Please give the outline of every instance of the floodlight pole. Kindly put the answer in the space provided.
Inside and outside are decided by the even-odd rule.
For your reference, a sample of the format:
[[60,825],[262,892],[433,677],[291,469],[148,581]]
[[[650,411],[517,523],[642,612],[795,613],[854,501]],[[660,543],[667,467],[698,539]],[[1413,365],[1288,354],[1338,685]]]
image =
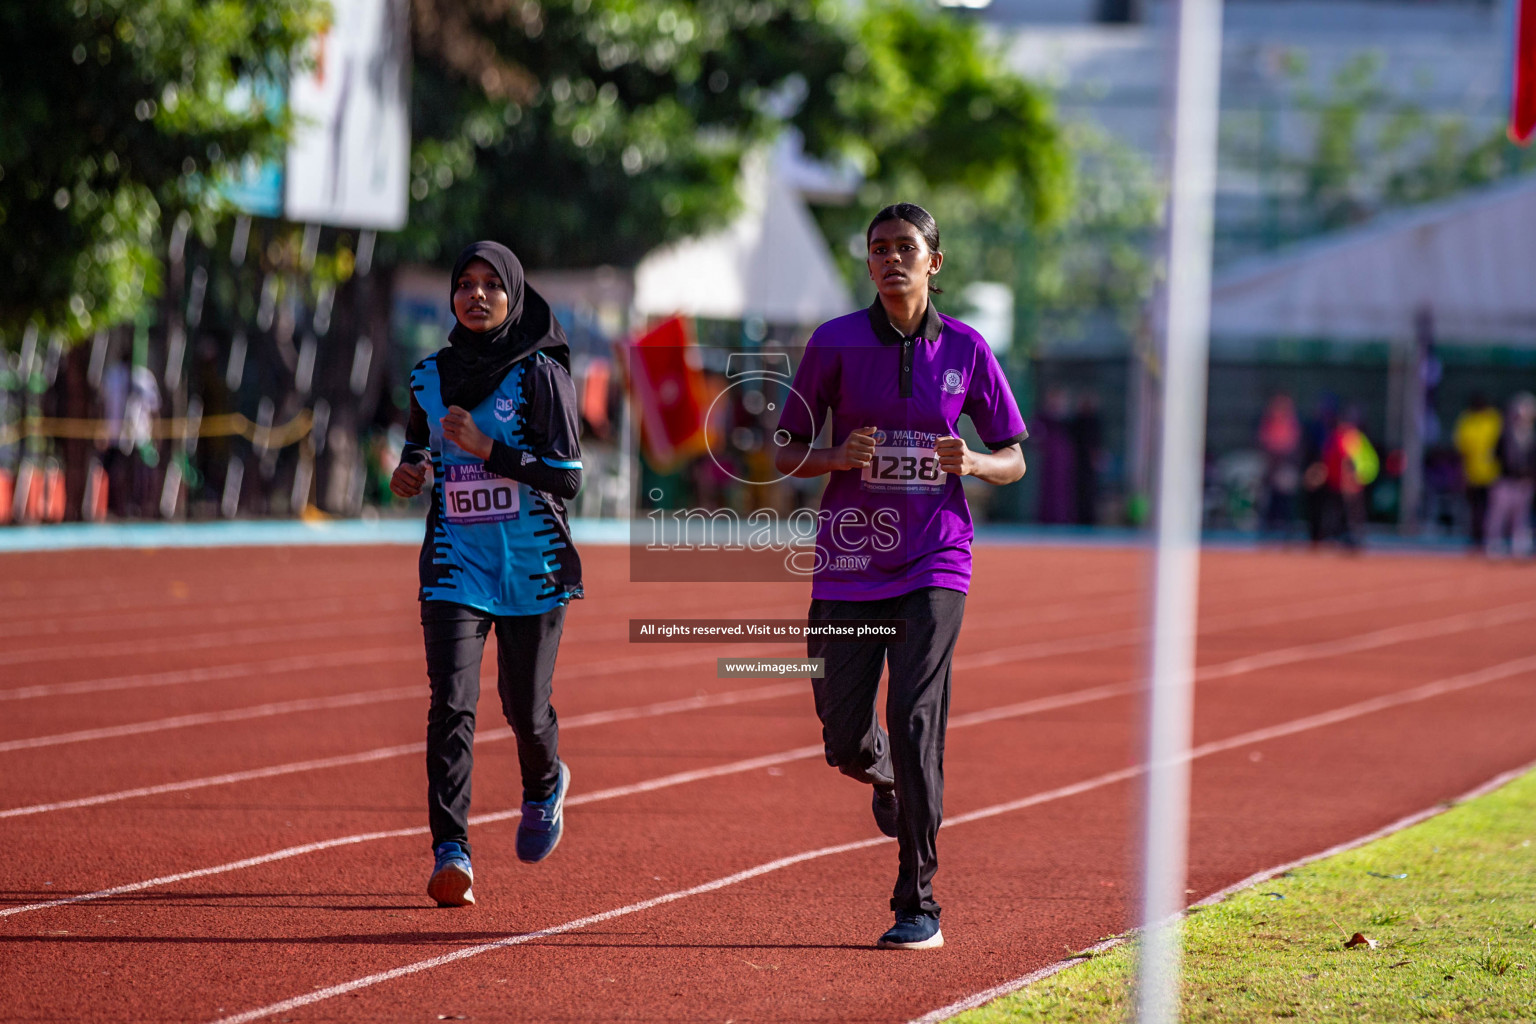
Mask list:
[[1177,13],[1172,106],[1167,288],[1161,386],[1161,434],[1158,452],[1146,793],[1144,804],[1143,928],[1137,994],[1138,1024],[1171,1024],[1179,1017],[1180,916],[1185,900],[1194,655],[1203,481],[1203,466],[1222,13],[1220,0],[1180,0]]

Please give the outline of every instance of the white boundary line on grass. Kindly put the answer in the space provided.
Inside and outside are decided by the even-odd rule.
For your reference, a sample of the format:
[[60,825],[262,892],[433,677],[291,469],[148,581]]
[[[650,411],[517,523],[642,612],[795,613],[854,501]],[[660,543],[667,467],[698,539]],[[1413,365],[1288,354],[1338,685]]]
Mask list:
[[[787,856],[694,886],[529,933],[520,933],[328,987],[216,1020],[213,1024],[242,1024],[481,954],[569,932],[704,893],[714,891],[805,862],[894,842],[881,836]],[[1425,700],[1536,670],[1536,655],[1414,687],[1394,695],[1367,700],[1329,711],[1197,746],[1187,753],[1190,760],[1352,719],[1397,706]],[[1143,775],[1147,766],[1139,764],[1069,785],[953,817],[942,824],[945,828],[990,818],[1098,789]]]
[[[1457,806],[1496,790],[1536,768],[1536,761],[1502,773],[1468,791],[1428,808],[1409,814],[1369,833],[1341,842],[1321,851],[1260,871],[1190,904],[1191,908],[1212,906],[1241,891],[1303,866],[1358,848],[1440,815]],[[981,991],[912,1020],[907,1024],[938,1024],[1020,990],[1132,940],[1134,931],[1113,937],[1085,948],[1082,952],[1048,965],[1028,974]]]

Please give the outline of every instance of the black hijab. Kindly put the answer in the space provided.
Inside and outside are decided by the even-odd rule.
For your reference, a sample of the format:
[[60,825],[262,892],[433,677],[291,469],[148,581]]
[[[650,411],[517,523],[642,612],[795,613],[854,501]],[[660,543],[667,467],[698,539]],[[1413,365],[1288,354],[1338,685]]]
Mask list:
[[544,351],[569,371],[570,359],[567,338],[545,299],[525,283],[522,265],[509,248],[492,241],[478,241],[465,248],[457,257],[450,280],[450,309],[460,276],[471,259],[484,260],[497,272],[508,294],[509,314],[501,324],[485,332],[475,332],[456,321],[449,335],[450,345],[439,353],[437,361],[443,404],[472,410],[496,390],[515,363],[535,352]]

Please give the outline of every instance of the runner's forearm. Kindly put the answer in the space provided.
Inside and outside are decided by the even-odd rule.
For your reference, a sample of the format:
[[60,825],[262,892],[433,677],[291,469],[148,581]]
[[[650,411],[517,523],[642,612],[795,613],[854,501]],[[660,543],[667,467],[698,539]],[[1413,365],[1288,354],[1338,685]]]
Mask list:
[[1026,467],[1020,446],[1016,444],[995,452],[972,452],[976,467],[971,474],[989,484],[1000,485],[1015,482],[1024,475]]
[[775,458],[776,469],[781,473],[800,478],[811,478],[826,474],[842,467],[839,463],[842,456],[839,448],[813,448],[809,443],[792,440],[777,451]]
[[491,454],[485,461],[486,468],[498,475],[512,479],[565,500],[573,499],[580,490],[582,477],[580,468],[559,468],[548,465],[541,459],[533,458],[525,462],[521,459],[525,453],[498,441],[493,441]]

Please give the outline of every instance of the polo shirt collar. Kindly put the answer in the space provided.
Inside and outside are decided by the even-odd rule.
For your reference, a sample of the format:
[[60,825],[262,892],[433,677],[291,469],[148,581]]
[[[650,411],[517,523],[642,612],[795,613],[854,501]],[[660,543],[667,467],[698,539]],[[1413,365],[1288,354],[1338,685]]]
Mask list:
[[[876,337],[883,343],[899,345],[908,340],[892,325],[878,294],[866,311]],[[939,315],[930,301],[927,306],[918,330],[912,337],[921,337],[928,341],[936,341],[940,336],[942,329],[942,322]]]

